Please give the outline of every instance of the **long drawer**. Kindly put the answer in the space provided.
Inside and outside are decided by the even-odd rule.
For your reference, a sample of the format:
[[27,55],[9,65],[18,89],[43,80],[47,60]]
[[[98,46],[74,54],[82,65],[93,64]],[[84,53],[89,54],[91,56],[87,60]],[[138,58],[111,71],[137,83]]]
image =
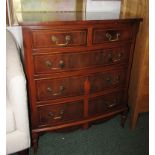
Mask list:
[[95,73],[93,74],[82,76],[69,77],[56,79],[46,79],[36,80],[36,84],[37,100],[39,101],[43,101],[53,99],[64,98],[74,96],[79,96],[84,94],[84,82],[88,79],[90,83],[90,93],[94,93],[106,90],[107,89],[115,87],[123,87],[125,82],[126,75],[126,71],[123,69],[121,70],[113,70],[106,72]]
[[129,54],[130,50],[130,46],[128,45],[129,46],[124,46],[115,48],[105,49],[95,50],[84,52],[78,52],[60,53],[50,54],[38,55],[34,55],[34,71],[36,75],[38,74],[42,74],[67,71],[74,70],[90,68],[95,67],[99,67],[107,65],[112,65],[120,63],[128,63]]

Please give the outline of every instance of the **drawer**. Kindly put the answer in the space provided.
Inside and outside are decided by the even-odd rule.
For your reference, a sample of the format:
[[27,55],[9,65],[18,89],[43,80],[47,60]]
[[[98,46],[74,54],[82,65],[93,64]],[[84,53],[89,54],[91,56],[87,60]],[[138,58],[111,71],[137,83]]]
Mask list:
[[54,105],[46,106],[38,108],[39,122],[40,125],[56,125],[65,123],[82,119],[83,117],[83,101],[78,101],[74,102],[62,104],[60,104]]
[[101,96],[89,99],[89,116],[96,115],[101,115],[105,112],[112,110],[114,110],[116,108],[121,106],[124,102],[123,100],[124,100],[123,98],[124,92],[116,92],[114,93],[108,94]]
[[132,36],[132,28],[130,27],[126,27],[128,28],[117,28],[109,29],[97,28],[93,30],[93,44],[109,43],[112,42],[124,41],[131,40]]
[[75,96],[83,95],[84,93],[84,88],[83,86],[85,78],[83,77],[69,77],[67,78],[53,79],[41,80],[37,80],[36,82],[37,96],[37,100],[40,101],[48,100],[53,99],[64,98],[68,97]]
[[127,47],[122,47],[107,49],[103,49],[92,51],[83,52],[75,53],[77,52],[71,53],[66,53],[39,55],[35,55],[34,58],[34,68],[35,74],[41,74],[59,72],[73,70],[83,69],[88,68],[100,66],[110,65],[120,63],[128,63],[129,51],[130,50],[129,46],[125,46]]
[[32,31],[33,41],[33,46],[34,48],[57,47],[63,47],[78,46],[82,46],[87,44],[87,31],[86,29],[72,30],[66,29],[62,29],[64,30],[36,30]]
[[118,87],[124,87],[125,82],[126,78],[126,72],[123,68],[123,70],[118,70],[120,71],[117,70],[106,72],[97,73],[90,76],[89,75],[90,89],[90,93],[94,93],[106,90],[106,89]]
[[43,101],[53,99],[64,98],[68,97],[84,95],[84,83],[88,76],[88,79],[90,83],[90,93],[95,93],[101,91],[105,91],[103,90],[115,87],[122,87],[124,84],[126,75],[124,70],[119,70],[121,71],[113,71],[100,73],[92,74],[87,76],[79,77],[72,77],[56,79],[38,80],[36,80],[36,84],[37,98],[38,101]]

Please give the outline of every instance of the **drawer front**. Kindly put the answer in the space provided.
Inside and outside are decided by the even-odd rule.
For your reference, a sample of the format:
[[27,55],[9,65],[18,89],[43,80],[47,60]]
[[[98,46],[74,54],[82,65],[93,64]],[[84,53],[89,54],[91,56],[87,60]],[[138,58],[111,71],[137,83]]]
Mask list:
[[76,53],[64,53],[45,55],[38,55],[34,56],[34,66],[35,74],[40,74],[57,72],[73,70],[88,68],[94,67],[97,66],[102,66],[115,64],[120,63],[127,63],[128,61],[129,51],[129,47],[127,46],[128,47],[123,47],[108,49],[104,49],[93,51],[82,52]]
[[94,29],[93,34],[93,44],[107,43],[121,41],[130,40],[132,37],[132,28],[128,27],[130,28],[122,28],[110,29],[106,29],[98,28]]
[[39,101],[43,101],[53,99],[64,98],[74,96],[84,95],[84,83],[88,76],[88,78],[88,79],[90,83],[90,93],[95,93],[101,91],[105,91],[103,90],[115,87],[121,87],[124,85],[125,81],[125,71],[123,70],[119,71],[113,71],[102,73],[90,74],[92,75],[81,77],[71,77],[58,79],[38,80],[36,82],[37,96],[37,100]]
[[53,105],[41,107],[38,109],[39,119],[39,124],[42,125],[56,125],[65,123],[82,119],[83,117],[83,102],[81,101],[76,101],[78,102],[67,103],[63,104]]
[[87,41],[87,33],[86,29],[78,30],[71,30],[67,29],[65,30],[36,30],[32,32],[33,40],[33,46],[34,48],[49,47],[62,47],[79,46],[86,45]]
[[83,86],[85,78],[83,77],[67,77],[69,78],[55,79],[43,80],[39,80],[36,82],[37,96],[37,100],[40,101],[54,99],[62,98],[67,97],[82,95],[84,94],[84,88]]
[[107,94],[105,95],[89,99],[89,116],[95,115],[99,115],[103,114],[103,113],[114,109],[120,106],[124,103],[123,94],[124,96],[123,92],[119,92],[115,93]]
[[93,75],[89,77],[90,87],[90,93],[95,93],[101,91],[103,91],[110,88],[119,87],[123,87],[125,83],[126,75],[126,74],[125,70],[122,70],[118,71],[112,71],[104,73],[98,73]]

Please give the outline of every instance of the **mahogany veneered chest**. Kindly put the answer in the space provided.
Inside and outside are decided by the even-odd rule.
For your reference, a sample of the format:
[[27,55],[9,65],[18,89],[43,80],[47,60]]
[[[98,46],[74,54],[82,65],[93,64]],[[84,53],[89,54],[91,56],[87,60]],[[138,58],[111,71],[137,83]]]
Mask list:
[[29,100],[31,121],[32,137],[33,146],[36,147],[38,135],[43,132],[70,128],[74,126],[79,126],[86,128],[92,123],[98,121],[108,119],[120,113],[122,120],[122,125],[124,125],[128,108],[127,104],[128,96],[128,89],[133,56],[136,36],[141,19],[137,18],[124,19],[119,18],[113,19],[102,19],[102,12],[90,20],[78,15],[65,18],[64,14],[58,13],[54,19],[48,13],[48,20],[45,18],[40,18],[41,20],[34,18],[29,19],[27,15],[23,15],[23,21],[19,23],[22,25],[24,46],[24,60],[26,73],[28,84]]

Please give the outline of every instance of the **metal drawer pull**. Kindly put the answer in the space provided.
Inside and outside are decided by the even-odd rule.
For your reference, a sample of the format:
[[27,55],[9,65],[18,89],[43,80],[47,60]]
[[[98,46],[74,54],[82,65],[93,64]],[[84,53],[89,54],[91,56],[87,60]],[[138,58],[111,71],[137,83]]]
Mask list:
[[105,103],[108,108],[111,108],[117,105],[117,101],[118,101],[116,98],[112,101],[114,102],[110,104],[106,103]]
[[115,79],[115,83],[119,83],[120,81],[120,75],[117,75]]
[[52,88],[51,87],[47,87],[47,91],[50,92],[52,92]]
[[106,77],[106,82],[110,84],[111,84],[112,80],[111,77],[107,76],[109,77]]
[[64,90],[64,86],[60,86],[59,91],[60,89],[60,92],[52,94],[53,96],[57,96],[62,94]]
[[108,104],[110,105],[106,104],[106,105],[108,108],[112,108],[112,107],[116,106],[116,103],[111,103],[113,104]]
[[108,53],[108,60],[111,62],[116,62],[121,61],[122,53],[119,53],[117,58],[116,59],[112,56],[111,52],[109,55]]
[[106,36],[109,41],[113,42],[114,41],[118,41],[120,36],[120,33],[118,33],[116,34],[116,38],[112,39],[113,37],[110,33],[106,33]]
[[51,68],[52,66],[52,62],[49,60],[48,59],[45,63],[48,68]]
[[47,114],[51,117],[53,117],[55,115],[51,112],[50,112]]
[[70,43],[71,37],[70,35],[66,35],[65,38],[65,43],[63,44],[59,43],[58,44],[59,40],[56,36],[53,35],[51,38],[52,41],[55,42],[56,45],[59,46],[66,46]]
[[62,119],[62,118],[64,114],[64,110],[61,110],[59,115],[55,116],[54,115],[52,112],[50,112],[47,114],[55,120]]
[[65,65],[64,66],[64,61],[62,60],[59,61],[59,68],[56,68],[52,67],[52,62],[49,60],[48,59],[45,63],[48,68],[54,70],[63,69]]
[[121,60],[122,54],[123,53],[119,53],[118,56],[118,58],[117,59],[113,59],[113,62],[117,62]]
[[117,62],[121,60],[122,59],[114,59],[111,61],[116,62]]
[[60,68],[63,69],[64,67],[64,61],[62,60],[60,60],[59,63]]
[[[52,94],[53,96],[57,96],[62,94],[65,88],[63,87],[65,86],[60,86],[59,88],[60,92]],[[47,87],[47,90],[50,94],[52,92],[52,88],[51,87]]]
[[63,117],[61,116],[57,116],[53,118],[54,120],[61,119]]
[[54,70],[59,69],[63,69],[65,65],[63,60],[60,60],[59,63],[59,67],[61,68],[56,68],[52,67],[52,62],[50,60],[46,60],[48,61],[45,61],[46,66],[49,68]]

